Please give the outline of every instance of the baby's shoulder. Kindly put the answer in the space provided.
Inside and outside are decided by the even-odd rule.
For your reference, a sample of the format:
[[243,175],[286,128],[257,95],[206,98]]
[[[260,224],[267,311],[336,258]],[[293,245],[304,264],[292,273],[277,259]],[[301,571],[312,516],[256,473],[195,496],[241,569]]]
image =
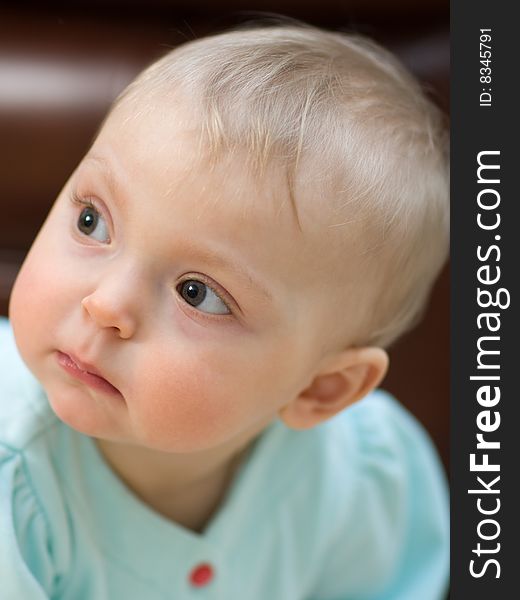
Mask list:
[[[327,532],[320,590],[330,590],[330,597],[357,597],[359,590],[373,589],[374,597],[388,596],[380,590],[389,585],[388,597],[420,597],[416,590],[407,594],[408,588],[413,589],[414,573],[424,569],[424,578],[432,580],[432,597],[442,597],[437,588],[444,586],[448,565],[449,529],[447,488],[444,472],[432,442],[421,424],[396,400],[384,391],[378,390],[322,426],[320,434],[321,460],[318,480],[313,487],[320,491],[312,496],[322,498],[323,531]],[[344,564],[351,566],[345,571]]]
[[415,417],[389,393],[381,389],[377,389],[356,404],[341,413],[327,423],[329,430],[328,435],[340,444],[341,439],[354,437],[356,446],[360,455],[369,455],[382,451],[386,454],[405,451],[416,445],[427,445],[429,449],[433,448],[428,433]]
[[398,506],[404,502],[404,496],[413,489],[422,495],[427,488],[442,505],[445,500],[445,475],[436,450],[427,432],[412,414],[388,393],[382,390],[375,390],[364,399],[335,417],[310,431],[306,443],[309,447],[307,469],[314,489],[320,488],[320,497],[330,513],[336,515],[338,519],[356,520],[358,516],[378,504],[367,502],[367,498],[380,500],[381,507],[388,502]]
[[337,474],[338,462],[343,463],[348,470],[349,479],[351,483],[359,479],[364,480],[372,478],[387,479],[397,485],[415,476],[418,470],[429,470],[433,478],[443,478],[442,468],[435,448],[426,430],[410,412],[388,393],[379,389],[325,424],[321,433],[321,440],[324,450],[324,458],[336,457],[337,461],[331,461]]
[[[50,595],[54,584],[58,567],[62,568],[69,553],[67,514],[63,502],[60,483],[55,469],[56,457],[59,449],[55,438],[57,419],[48,405],[43,389],[28,369],[19,355],[9,321],[0,317],[0,504],[6,509],[2,526],[5,535],[0,536],[0,578],[5,598],[38,598]],[[60,539],[59,549],[51,554],[50,550],[56,538]]]
[[296,498],[307,494],[312,501],[309,511],[319,505],[330,514],[336,514],[338,518],[356,518],[357,513],[367,508],[366,493],[384,500],[401,497],[405,490],[426,485],[428,480],[442,497],[444,493],[444,474],[436,451],[426,431],[413,415],[388,393],[382,390],[375,390],[361,401],[321,425],[306,431],[294,431],[277,422],[266,436],[251,464],[255,481],[269,481],[270,498],[288,500],[292,495]]
[[21,451],[38,435],[56,422],[56,418],[49,406],[43,389],[24,363],[18,351],[11,326],[8,319],[1,317],[0,325],[0,444],[15,451]]

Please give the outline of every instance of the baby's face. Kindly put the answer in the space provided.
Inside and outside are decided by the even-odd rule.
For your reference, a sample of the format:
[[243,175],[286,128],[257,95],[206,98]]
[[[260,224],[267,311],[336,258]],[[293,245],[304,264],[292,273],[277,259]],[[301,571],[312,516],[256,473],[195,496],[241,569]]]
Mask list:
[[[318,233],[305,236],[296,224],[283,178],[273,172],[258,185],[239,158],[223,158],[213,169],[197,157],[196,138],[188,125],[165,117],[160,108],[152,115],[137,116],[122,106],[111,115],[95,143],[59,195],[20,272],[11,299],[10,314],[20,352],[45,389],[55,413],[72,427],[91,436],[176,452],[189,452],[251,438],[276,416],[278,411],[310,384],[322,354],[320,340],[334,287],[325,275]],[[70,358],[109,381],[81,373]]]

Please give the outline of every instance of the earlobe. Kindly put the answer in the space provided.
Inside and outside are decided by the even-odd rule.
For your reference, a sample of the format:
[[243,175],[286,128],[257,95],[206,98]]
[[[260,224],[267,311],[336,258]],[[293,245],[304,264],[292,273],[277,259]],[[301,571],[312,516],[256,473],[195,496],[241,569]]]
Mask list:
[[337,355],[315,376],[310,385],[288,404],[279,411],[279,415],[286,425],[294,429],[308,429],[330,418],[336,414],[364,397],[380,383],[386,373],[388,366],[388,355],[383,349],[374,347],[348,348]]

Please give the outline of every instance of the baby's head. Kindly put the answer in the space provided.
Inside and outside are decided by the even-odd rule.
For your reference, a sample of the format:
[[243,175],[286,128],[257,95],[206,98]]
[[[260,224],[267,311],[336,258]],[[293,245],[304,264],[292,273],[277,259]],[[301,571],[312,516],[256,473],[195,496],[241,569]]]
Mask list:
[[[63,189],[24,263],[12,294],[10,314],[21,355],[45,388],[55,413],[73,427],[92,436],[177,452],[236,447],[255,436],[278,414],[291,428],[311,428],[360,398],[378,384],[387,369],[386,347],[416,322],[446,256],[448,232],[448,187],[446,137],[439,111],[423,96],[417,84],[386,52],[365,40],[305,27],[292,26],[238,31],[194,41],[179,47],[144,71],[119,97],[86,156]],[[79,372],[70,357],[86,371],[95,371],[113,386]]]

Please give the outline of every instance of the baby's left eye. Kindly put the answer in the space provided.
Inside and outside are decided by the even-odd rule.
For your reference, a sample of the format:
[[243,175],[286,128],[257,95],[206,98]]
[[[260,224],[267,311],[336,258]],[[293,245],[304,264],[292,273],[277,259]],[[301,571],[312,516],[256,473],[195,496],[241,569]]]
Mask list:
[[231,314],[231,312],[226,304],[209,286],[202,282],[194,279],[190,279],[183,282],[177,286],[177,290],[182,297],[187,303],[203,312],[207,312],[211,314]]
[[85,206],[78,217],[77,228],[84,234],[100,242],[109,243],[110,241],[108,226],[104,218],[94,206]]

